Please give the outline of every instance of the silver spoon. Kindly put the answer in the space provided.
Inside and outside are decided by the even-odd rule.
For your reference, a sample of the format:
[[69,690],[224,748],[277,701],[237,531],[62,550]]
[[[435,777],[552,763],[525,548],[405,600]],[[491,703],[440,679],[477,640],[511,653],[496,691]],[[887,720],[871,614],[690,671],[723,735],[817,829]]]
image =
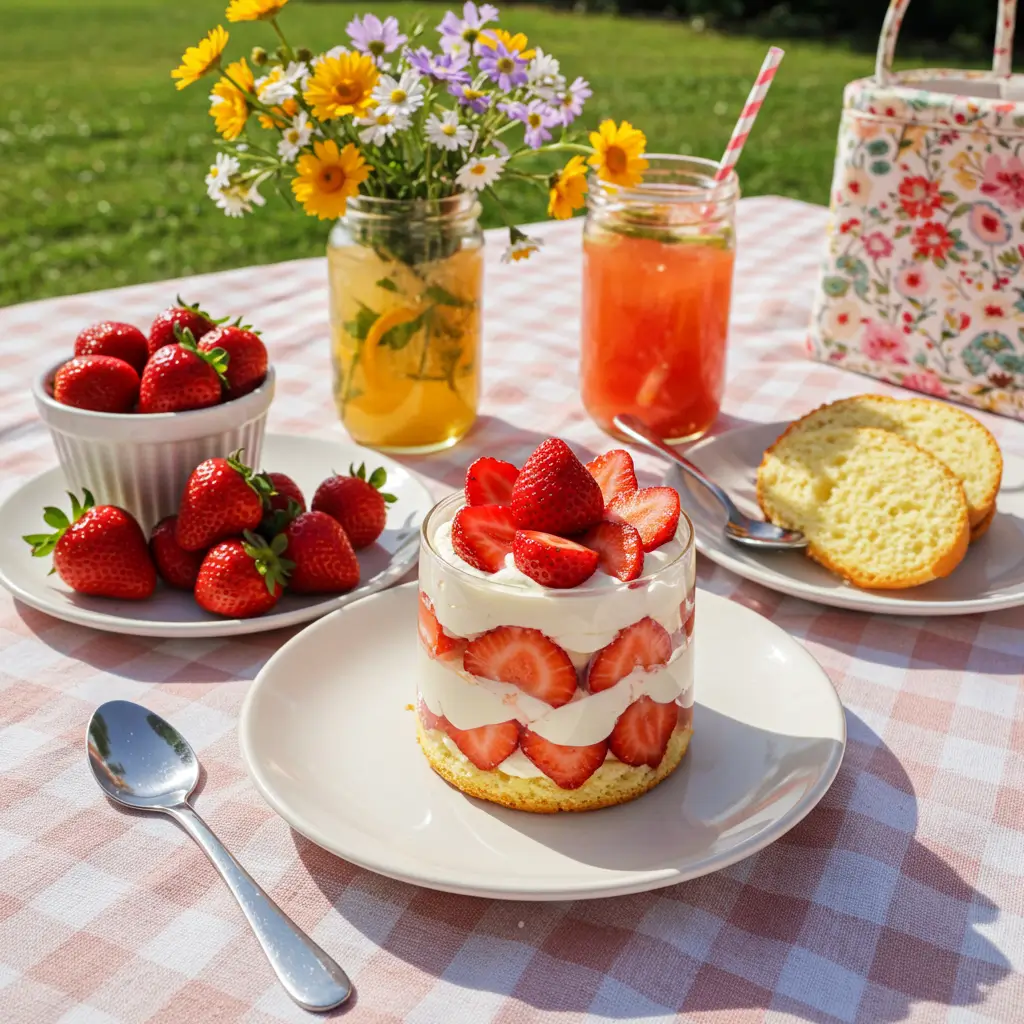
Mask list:
[[801,549],[807,546],[807,540],[801,532],[782,528],[762,520],[752,518],[743,513],[721,487],[709,478],[694,464],[661,440],[634,415],[620,414],[614,417],[612,425],[639,445],[658,455],[666,457],[692,478],[704,486],[724,506],[728,517],[724,529],[725,535],[731,540],[742,545],[763,550]]
[[90,720],[87,735],[88,760],[98,783],[109,798],[134,810],[168,814],[205,852],[233,893],[283,986],[294,1001],[307,1010],[326,1011],[346,1001],[353,989],[345,972],[286,916],[225,848],[187,801],[199,778],[199,763],[191,747],[172,725],[144,707],[127,701],[112,701],[99,706]]

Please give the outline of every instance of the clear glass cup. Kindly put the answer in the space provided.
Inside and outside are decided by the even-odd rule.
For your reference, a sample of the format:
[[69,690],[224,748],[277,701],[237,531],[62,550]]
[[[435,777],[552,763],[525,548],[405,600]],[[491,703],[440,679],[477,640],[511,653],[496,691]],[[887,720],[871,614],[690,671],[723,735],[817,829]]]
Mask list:
[[483,270],[483,235],[479,223],[480,205],[472,195],[457,195],[445,199],[400,201],[361,196],[349,200],[345,216],[334,225],[327,249],[335,397],[342,423],[356,442],[379,450],[403,453],[423,453],[447,448],[462,438],[475,420],[478,398]]
[[[682,515],[675,542],[654,570],[627,584],[605,576],[597,586],[558,590],[523,585],[453,563],[439,532],[465,502],[459,493],[440,501],[427,516],[421,530],[419,573],[419,666],[417,676],[417,704],[423,748],[437,771],[429,746],[440,751],[440,743],[464,769],[462,732],[514,721],[521,737],[530,730],[561,746],[580,747],[608,742],[622,713],[642,697],[675,707],[675,731],[664,756],[666,770],[660,778],[656,767],[623,765],[610,751],[594,778],[602,784],[616,772],[620,781],[632,772],[641,793],[676,768],[692,732],[695,559],[692,524]],[[467,671],[464,658],[472,642],[492,630],[508,626],[541,632],[567,655],[576,673],[576,690],[568,702],[553,708],[510,682],[476,677]],[[625,630],[648,617],[665,651],[668,663],[651,665],[651,673],[639,669],[599,694],[588,691],[588,674],[598,655]],[[481,773],[446,771],[441,774],[461,789],[460,780],[473,778],[468,793],[495,801],[507,788],[507,778],[539,777],[564,810],[588,795],[586,787],[562,793],[517,747],[481,781]]]
[[581,387],[584,406],[600,427],[613,435],[612,420],[617,413],[632,413],[670,444],[699,438],[717,418],[724,388],[726,349],[735,249],[734,214],[740,186],[734,172],[720,184],[713,180],[718,164],[699,158],[656,154],[648,156],[649,166],[640,185],[627,189],[592,179],[585,226],[581,355]]

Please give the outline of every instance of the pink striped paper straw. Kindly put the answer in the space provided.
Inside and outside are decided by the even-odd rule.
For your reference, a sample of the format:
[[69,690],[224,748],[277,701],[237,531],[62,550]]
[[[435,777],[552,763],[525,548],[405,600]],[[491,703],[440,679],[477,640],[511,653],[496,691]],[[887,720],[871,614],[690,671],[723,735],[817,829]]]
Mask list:
[[724,180],[736,165],[778,67],[784,55],[784,51],[777,47],[771,47],[768,52],[738,120],[714,178],[717,183]]

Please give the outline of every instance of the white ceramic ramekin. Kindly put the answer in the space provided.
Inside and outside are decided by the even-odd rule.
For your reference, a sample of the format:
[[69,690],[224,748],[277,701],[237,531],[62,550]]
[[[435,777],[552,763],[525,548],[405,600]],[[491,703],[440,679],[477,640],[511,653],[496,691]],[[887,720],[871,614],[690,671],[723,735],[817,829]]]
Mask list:
[[258,468],[268,410],[274,393],[275,375],[271,366],[260,388],[238,399],[205,409],[159,414],[113,414],[84,410],[58,403],[52,398],[52,381],[57,365],[35,380],[33,392],[37,410],[50,431],[68,486],[79,494],[87,487],[99,503],[118,505],[133,514],[147,533],[159,519],[176,512],[184,486],[193,469],[207,458],[223,456],[244,447],[244,462]]

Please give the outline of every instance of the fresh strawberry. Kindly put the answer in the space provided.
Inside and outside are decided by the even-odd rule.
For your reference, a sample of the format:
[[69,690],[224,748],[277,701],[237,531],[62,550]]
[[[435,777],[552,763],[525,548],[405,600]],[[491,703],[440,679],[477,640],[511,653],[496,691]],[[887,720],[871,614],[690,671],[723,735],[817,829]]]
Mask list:
[[646,617],[622,629],[610,644],[600,650],[591,661],[587,681],[587,687],[591,693],[597,693],[612,686],[636,668],[648,669],[668,663],[673,647],[668,633],[656,620]]
[[445,716],[436,716],[431,712],[422,698],[420,697],[417,704],[417,713],[420,721],[424,729],[431,730],[438,730],[444,732],[450,727]]
[[567,653],[540,631],[532,628],[504,625],[495,628],[471,641],[466,648],[464,658],[464,669],[472,675],[516,685],[527,694],[556,707],[562,706],[571,700],[577,689],[577,676],[572,662]]
[[219,349],[227,353],[228,363],[225,373],[227,398],[232,399],[247,394],[261,385],[266,377],[268,361],[267,350],[258,334],[236,322],[235,324],[220,326],[204,335],[199,344],[200,351],[211,352]]
[[51,534],[26,535],[23,539],[30,544],[35,558],[53,554],[53,569],[67,586],[80,593],[126,600],[140,600],[150,597],[156,587],[156,573],[142,529],[129,513],[114,505],[96,505],[92,494],[86,489],[82,503],[71,493],[72,513],[70,520],[63,511],[54,507],[44,508],[44,521],[56,531]]
[[184,411],[212,406],[222,401],[224,374],[228,365],[228,356],[220,349],[200,352],[192,335],[187,329],[179,334],[179,344],[162,346],[149,360],[142,375],[139,405],[139,412],[148,414]]
[[620,493],[609,505],[606,512],[606,518],[614,522],[625,522],[634,527],[640,535],[645,552],[653,550],[673,537],[676,532],[680,515],[680,502],[678,493],[671,487],[655,487],[642,489],[626,494]]
[[465,730],[456,729],[449,721],[446,731],[452,740],[472,763],[478,768],[485,771],[494,769],[514,751],[519,743],[519,726],[517,721],[511,720],[499,724],[487,725]]
[[452,542],[455,553],[467,563],[483,572],[494,573],[501,569],[508,554],[512,549],[516,529],[511,510],[507,506],[491,505],[465,506],[457,512],[452,522]]
[[481,457],[471,464],[467,471],[465,490],[467,505],[474,506],[491,504],[508,505],[511,500],[512,490],[518,476],[518,469],[510,463],[490,457]]
[[122,322],[104,321],[85,328],[78,335],[75,341],[74,352],[75,356],[98,355],[109,356],[124,360],[140,375],[149,356],[146,336],[135,326]]
[[53,397],[59,403],[87,410],[109,413],[128,413],[132,411],[139,396],[139,375],[132,366],[119,358],[103,355],[77,356],[63,364],[56,372],[53,382]]
[[151,357],[158,349],[164,346],[174,344],[178,341],[177,332],[181,330],[189,330],[194,338],[198,340],[215,328],[218,322],[213,320],[210,316],[199,308],[198,304],[188,305],[178,296],[176,306],[166,309],[155,318],[151,326],[148,339],[148,353]]
[[639,534],[633,527],[626,523],[603,521],[592,528],[579,538],[580,543],[594,550],[598,556],[598,565],[602,571],[623,581],[629,581],[637,578],[642,574],[644,563],[644,554],[643,545]]
[[586,468],[598,483],[606,507],[619,493],[632,493],[638,489],[633,461],[630,454],[622,449],[613,449],[599,456],[594,460],[586,464]]
[[679,717],[679,706],[673,701],[666,703],[655,702],[649,696],[643,696],[629,706],[618,719],[609,739],[609,745],[612,752],[620,761],[633,766],[646,765],[655,769],[661,762]]
[[188,479],[180,504],[175,534],[178,542],[185,550],[194,551],[206,549],[219,540],[258,528],[263,517],[264,501],[272,488],[265,475],[255,473],[240,461],[240,449],[227,458],[211,458],[198,465]]
[[288,526],[282,535],[288,539],[284,550],[292,564],[287,587],[295,593],[341,593],[352,589],[359,583],[360,567],[348,537],[336,520],[322,512],[311,511],[299,514]]
[[290,563],[280,558],[283,537],[276,538],[272,545],[267,545],[261,538],[247,531],[242,539],[234,538],[217,543],[205,554],[193,593],[197,602],[206,611],[230,618],[247,618],[261,615],[273,608],[282,594]]
[[518,530],[514,535],[513,552],[516,567],[527,576],[544,586],[557,589],[568,589],[581,584],[595,572],[599,561],[598,553],[588,547],[552,534],[535,531]]
[[204,556],[203,551],[187,551],[179,545],[175,535],[178,516],[172,515],[160,520],[154,528],[150,536],[149,547],[159,575],[167,585],[178,589],[193,590]]
[[396,496],[380,491],[386,482],[387,475],[384,467],[379,467],[367,477],[364,463],[357,470],[350,465],[349,476],[335,475],[322,482],[315,492],[311,505],[312,510],[324,512],[338,521],[345,530],[354,548],[358,550],[374,544],[386,525],[387,505],[397,501]]
[[535,530],[562,535],[577,534],[601,520],[605,504],[598,484],[564,441],[557,438],[548,438],[536,449],[523,466],[513,488],[511,504],[516,526],[520,529]]
[[419,593],[418,616],[418,634],[423,647],[431,657],[442,659],[453,658],[463,653],[467,643],[464,639],[448,635],[440,625],[429,597],[421,589]]
[[265,474],[270,481],[275,493],[269,496],[268,504],[269,509],[273,511],[287,511],[289,507],[289,500],[293,500],[299,507],[299,512],[305,512],[307,508],[304,496],[301,490],[292,478],[281,472],[270,472]]
[[563,789],[579,789],[603,763],[609,746],[605,741],[585,746],[569,746],[552,743],[528,729],[523,729],[520,741],[521,748],[530,761],[558,786]]

